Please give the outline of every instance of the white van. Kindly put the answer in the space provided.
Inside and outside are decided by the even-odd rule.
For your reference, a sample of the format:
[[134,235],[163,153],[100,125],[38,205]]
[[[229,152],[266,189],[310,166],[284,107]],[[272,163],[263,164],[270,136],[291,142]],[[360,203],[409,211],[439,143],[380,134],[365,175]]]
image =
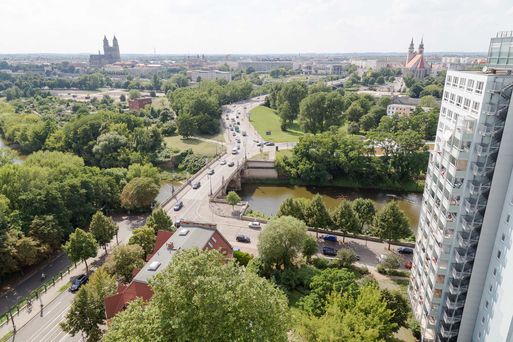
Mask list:
[[233,147],[232,150],[232,155],[238,154],[238,150],[237,147]]

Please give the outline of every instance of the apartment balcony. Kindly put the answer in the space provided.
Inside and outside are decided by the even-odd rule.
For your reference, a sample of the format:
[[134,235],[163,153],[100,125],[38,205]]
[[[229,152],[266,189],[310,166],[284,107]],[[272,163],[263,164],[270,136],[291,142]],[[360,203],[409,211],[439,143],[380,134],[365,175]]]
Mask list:
[[454,259],[456,263],[463,264],[473,261],[475,257],[475,250],[472,246],[467,249],[455,249],[454,255]]
[[448,289],[450,294],[456,296],[454,295],[459,295],[465,293],[468,289],[468,282],[453,282],[455,281],[451,282],[450,281]]
[[463,216],[461,221],[463,230],[466,232],[471,232],[481,227],[483,220],[482,216],[478,214],[474,215],[467,215]]
[[477,144],[475,148],[476,152],[476,153],[479,157],[483,157],[488,156],[497,152],[499,148],[500,143],[498,141],[492,140],[493,141],[488,144]]
[[480,181],[475,180],[477,181],[470,182],[468,186],[470,194],[474,196],[477,196],[483,193],[486,193],[490,188],[490,180],[485,177]]
[[461,310],[445,310],[443,314],[443,322],[449,325],[461,322],[462,314]]
[[457,336],[458,334],[459,329],[452,329],[443,325],[441,325],[440,334],[443,338],[452,338]]
[[470,152],[469,148],[461,146],[454,146],[451,150],[451,155],[455,158],[459,160],[467,160],[469,157],[469,152]]
[[470,141],[473,139],[474,131],[465,126],[457,126],[455,131],[454,136],[455,138],[461,141]]
[[502,126],[493,124],[485,123],[486,124],[481,124],[479,127],[479,134],[483,136],[494,136],[502,131]]
[[452,296],[448,295],[446,300],[445,303],[446,307],[451,310],[456,310],[464,307],[465,303],[465,296]]
[[479,238],[479,234],[473,234],[462,231],[458,233],[457,238],[457,243],[459,247],[463,248],[467,248],[471,246],[475,246],[478,242]]
[[459,280],[463,280],[469,278],[471,274],[471,268],[467,266],[463,266],[459,264],[453,264],[452,268],[451,269],[451,274],[454,279]]
[[476,162],[471,164],[473,165],[471,166],[473,174],[476,176],[483,176],[487,174],[492,171],[495,167],[495,163],[493,162],[483,163],[485,162]]
[[481,197],[477,199],[473,197],[469,197],[464,200],[464,204],[466,212],[469,213],[475,213],[482,209],[486,207],[486,205],[487,201]]

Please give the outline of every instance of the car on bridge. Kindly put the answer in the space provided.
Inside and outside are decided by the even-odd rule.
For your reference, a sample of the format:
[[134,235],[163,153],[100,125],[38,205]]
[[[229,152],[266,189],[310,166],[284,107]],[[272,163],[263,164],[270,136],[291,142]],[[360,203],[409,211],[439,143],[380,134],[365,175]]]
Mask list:
[[71,287],[70,285],[69,291],[73,293],[74,292],[78,291],[82,285],[86,284],[88,280],[88,276],[85,274],[81,274],[75,278],[72,282]]
[[183,201],[179,200],[181,201],[177,201],[174,207],[174,211],[178,211],[184,206]]
[[238,154],[238,150],[237,147],[233,147],[232,150],[231,154],[232,153],[234,155]]
[[212,168],[208,169],[207,174],[209,175],[213,175],[215,173],[214,169],[210,169]]
[[246,243],[250,243],[251,241],[250,237],[246,235],[244,235],[240,234],[242,235],[237,235],[236,237],[236,241]]
[[195,189],[199,189],[201,185],[201,183],[202,182],[198,181],[194,183],[193,182],[192,188]]
[[234,166],[234,162],[232,161],[231,160],[228,164],[229,167],[233,167]]

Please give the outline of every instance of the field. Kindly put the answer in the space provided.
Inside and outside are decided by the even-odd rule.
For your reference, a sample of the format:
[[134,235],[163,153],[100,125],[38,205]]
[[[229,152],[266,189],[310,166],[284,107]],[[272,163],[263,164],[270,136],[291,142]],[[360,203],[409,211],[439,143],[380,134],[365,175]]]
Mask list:
[[211,142],[205,141],[195,138],[182,139],[180,136],[173,136],[171,137],[165,137],[164,139],[168,147],[174,150],[178,150],[182,151],[191,148],[195,154],[203,155],[208,156],[215,156],[217,151],[219,154],[224,146]]
[[[280,130],[280,119],[274,110],[263,106],[259,106],[250,111],[250,121],[258,132],[265,140],[275,142],[297,142],[303,134],[298,124],[295,124],[285,132]],[[266,131],[270,131],[272,135],[265,135]]]

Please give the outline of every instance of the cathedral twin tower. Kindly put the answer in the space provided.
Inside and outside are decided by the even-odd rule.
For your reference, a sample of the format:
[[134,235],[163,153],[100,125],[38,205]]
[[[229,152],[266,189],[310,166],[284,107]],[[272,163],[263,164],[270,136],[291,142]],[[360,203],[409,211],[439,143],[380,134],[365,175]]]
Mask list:
[[113,37],[113,45],[110,47],[108,39],[104,35],[103,44],[103,53],[105,54],[101,55],[99,51],[97,55],[90,55],[90,65],[93,66],[101,67],[107,64],[112,64],[120,61],[120,51],[118,41],[116,37]]

